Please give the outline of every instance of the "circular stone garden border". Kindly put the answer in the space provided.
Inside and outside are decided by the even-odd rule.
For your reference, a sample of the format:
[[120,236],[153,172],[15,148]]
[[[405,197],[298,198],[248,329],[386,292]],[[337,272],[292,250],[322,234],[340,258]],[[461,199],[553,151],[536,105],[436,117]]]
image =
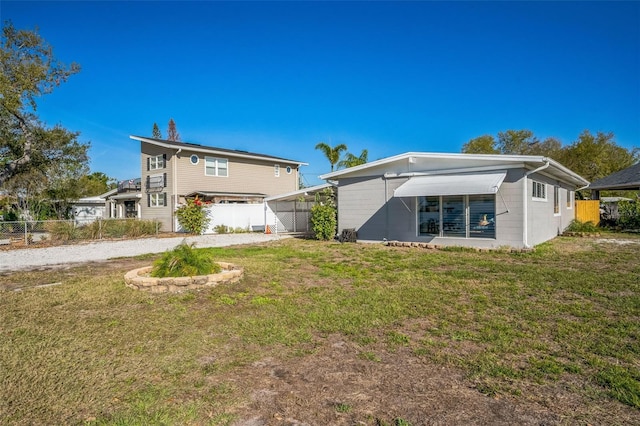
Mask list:
[[215,262],[221,266],[222,271],[215,274],[185,277],[173,277],[159,278],[148,276],[153,266],[148,266],[132,270],[125,274],[125,282],[128,287],[139,290],[154,293],[175,293],[190,290],[216,286],[220,284],[237,282],[243,276],[243,269],[234,264],[223,262]]

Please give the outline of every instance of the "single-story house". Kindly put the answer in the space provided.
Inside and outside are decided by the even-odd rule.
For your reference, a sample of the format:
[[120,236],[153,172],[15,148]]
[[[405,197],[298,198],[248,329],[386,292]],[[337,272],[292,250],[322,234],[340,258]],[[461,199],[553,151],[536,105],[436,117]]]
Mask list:
[[106,198],[117,193],[117,189],[113,189],[101,195],[80,198],[71,203],[71,213],[76,224],[81,225],[90,223],[98,219],[107,218],[108,216],[108,212],[106,206]]
[[81,198],[72,203],[71,212],[77,224],[86,224],[94,221],[98,219],[109,219],[140,218],[141,182],[141,178],[125,180],[119,182],[117,187],[100,195]]
[[574,172],[548,157],[538,156],[410,152],[325,174],[319,177],[337,185],[338,231],[355,228],[358,240],[379,241],[389,240],[487,248],[511,247],[516,248],[529,248],[559,235],[575,217],[575,191],[587,186],[589,182]]

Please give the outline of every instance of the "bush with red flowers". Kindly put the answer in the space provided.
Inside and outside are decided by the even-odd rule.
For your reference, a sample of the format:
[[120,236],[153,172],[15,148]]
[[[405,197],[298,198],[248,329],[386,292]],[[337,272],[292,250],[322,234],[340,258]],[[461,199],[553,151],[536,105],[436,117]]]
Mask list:
[[205,208],[205,203],[201,201],[197,196],[193,199],[187,199],[186,204],[179,207],[176,211],[176,216],[181,227],[188,232],[192,234],[200,235],[207,229],[210,219]]

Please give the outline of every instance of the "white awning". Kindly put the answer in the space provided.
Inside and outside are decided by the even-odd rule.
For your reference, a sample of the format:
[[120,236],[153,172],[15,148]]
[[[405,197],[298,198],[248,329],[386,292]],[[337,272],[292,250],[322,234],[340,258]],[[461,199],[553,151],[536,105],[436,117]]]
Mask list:
[[394,192],[394,197],[400,197],[462,195],[491,194],[496,194],[506,175],[506,171],[498,171],[500,172],[466,174],[448,175],[414,176],[397,188]]

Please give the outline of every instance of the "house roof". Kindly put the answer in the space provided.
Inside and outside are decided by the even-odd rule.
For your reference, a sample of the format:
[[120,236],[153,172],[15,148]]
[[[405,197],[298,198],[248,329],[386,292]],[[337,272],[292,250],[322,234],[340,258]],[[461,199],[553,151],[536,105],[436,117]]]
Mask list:
[[410,176],[414,174],[447,174],[477,172],[522,167],[533,170],[549,163],[549,166],[541,172],[552,176],[560,180],[571,183],[578,187],[583,187],[589,184],[587,180],[549,157],[539,156],[446,153],[414,152],[408,152],[402,154],[321,175],[319,179],[330,180],[338,180],[342,178],[374,176]]
[[640,162],[636,164],[612,174],[597,180],[593,182],[589,185],[589,189],[597,190],[616,189],[640,189]]
[[249,159],[275,161],[297,165],[308,165],[308,163],[274,156],[239,150],[234,150],[216,147],[202,145],[195,143],[178,142],[132,135],[129,135],[131,139],[170,149],[185,149],[190,151],[222,155]]

